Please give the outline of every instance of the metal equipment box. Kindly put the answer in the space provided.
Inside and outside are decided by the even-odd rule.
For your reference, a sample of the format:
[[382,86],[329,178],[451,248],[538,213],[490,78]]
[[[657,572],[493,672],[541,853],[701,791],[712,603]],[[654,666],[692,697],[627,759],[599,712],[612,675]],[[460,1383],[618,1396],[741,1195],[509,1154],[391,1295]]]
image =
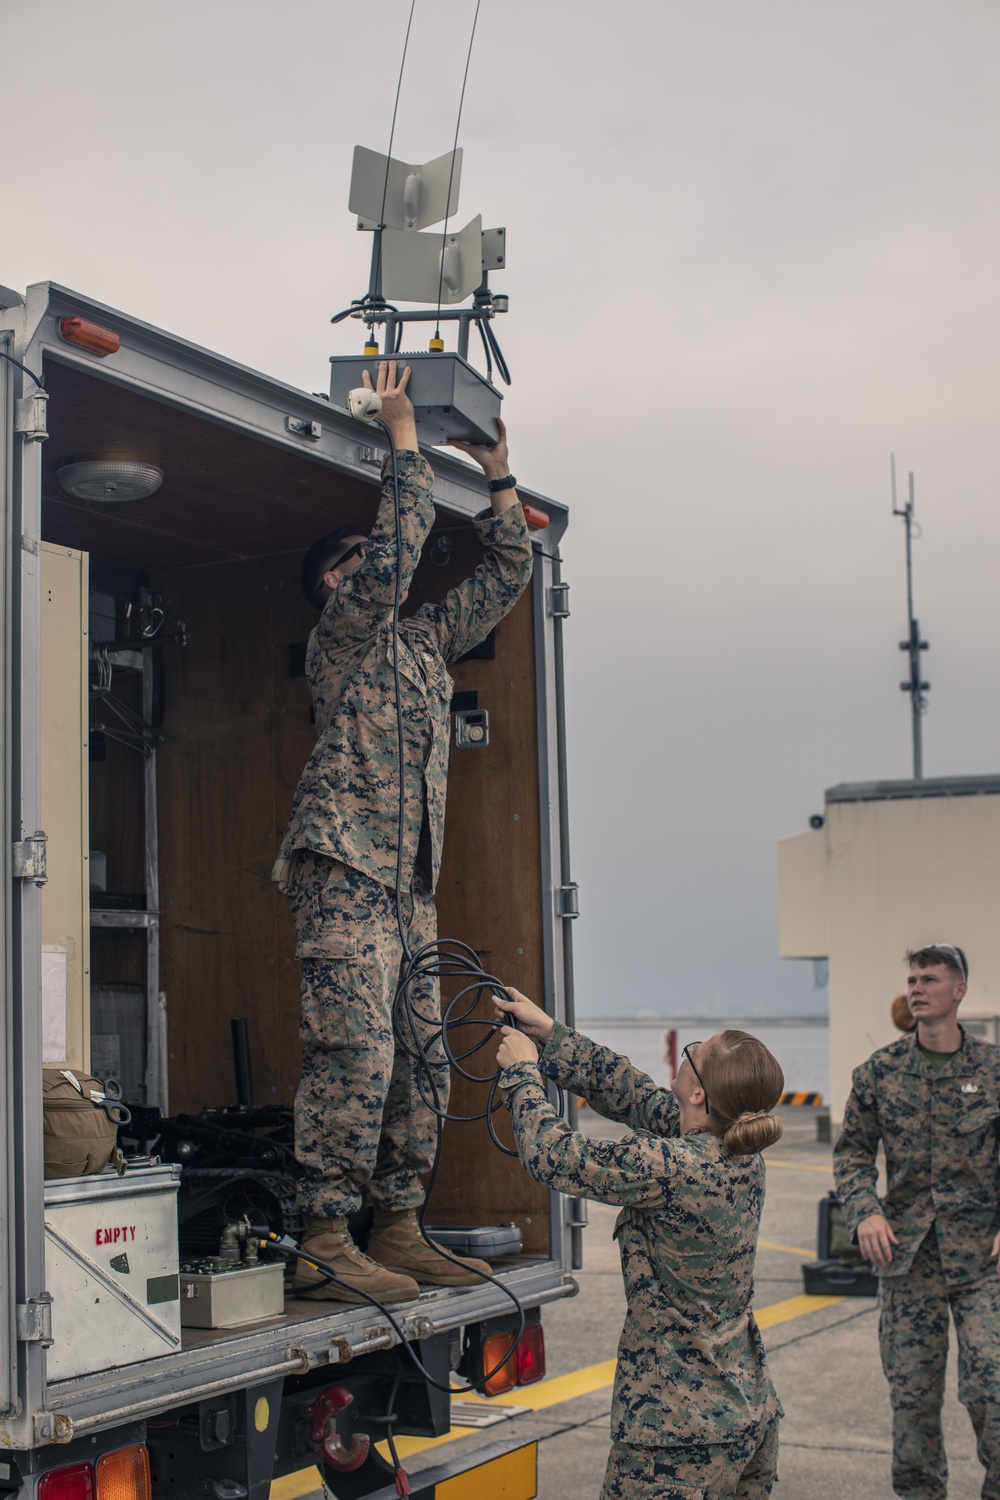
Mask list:
[[229,1328],[260,1321],[282,1315],[284,1310],[284,1267],[278,1263],[254,1266],[236,1266],[231,1269],[181,1273],[181,1321],[184,1326],[207,1328]]
[[[456,352],[422,352],[393,354],[399,369],[409,365],[411,371],[407,392],[414,405],[417,428],[422,442],[428,445],[439,445],[455,439],[491,446],[498,438],[496,420],[501,410],[502,394],[483,374]],[[362,385],[362,371],[367,369],[375,386],[380,360],[376,357],[335,356],[331,358],[330,401],[346,410],[350,391]]]
[[45,1182],[44,1203],[46,1288],[52,1299],[52,1343],[47,1356],[48,1378],[56,1380],[94,1373],[173,1352],[181,1346],[176,1196],[181,1172],[178,1165],[162,1165],[131,1170],[120,1178],[112,1168],[95,1175]]
[[817,1260],[802,1265],[805,1295],[878,1296],[878,1279],[852,1239],[835,1192],[831,1191],[818,1205]]
[[518,1225],[506,1225],[467,1227],[463,1226],[429,1227],[426,1232],[429,1238],[453,1254],[461,1256],[490,1257],[520,1255],[522,1248],[522,1234]]
[[804,1292],[807,1296],[835,1296],[874,1297],[878,1295],[878,1278],[867,1265],[856,1266],[829,1259],[802,1264]]

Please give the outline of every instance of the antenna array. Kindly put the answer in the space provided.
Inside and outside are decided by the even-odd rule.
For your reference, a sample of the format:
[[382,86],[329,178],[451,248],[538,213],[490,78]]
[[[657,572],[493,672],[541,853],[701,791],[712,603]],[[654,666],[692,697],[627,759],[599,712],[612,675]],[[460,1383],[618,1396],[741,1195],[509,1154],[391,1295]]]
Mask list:
[[[495,316],[507,311],[508,298],[490,290],[489,274],[506,266],[506,231],[502,227],[483,229],[479,214],[460,230],[451,232],[446,226],[458,207],[463,152],[459,147],[423,165],[409,163],[356,146],[348,207],[357,217],[358,229],[373,234],[369,290],[332,318],[333,324],[354,317],[369,329],[363,357],[336,357],[331,360],[331,401],[346,406],[348,391],[360,384],[363,367],[374,371],[371,358],[398,356],[406,323],[434,322],[428,353],[405,354],[412,371],[408,391],[416,409],[418,430],[426,442],[439,443],[454,439],[493,444],[502,396],[493,383],[493,366],[508,385],[511,377],[491,324]],[[486,364],[486,376],[469,364],[469,337],[473,325],[480,336]],[[441,322],[457,322],[457,353],[446,353],[440,334]],[[394,301],[433,305],[401,311]],[[422,232],[444,220],[445,231]],[[386,330],[381,350],[379,346],[379,329]]]
[[899,649],[907,653],[909,662],[909,678],[900,684],[900,689],[911,697],[911,712],[913,764],[913,779],[923,779],[922,722],[928,706],[926,695],[930,688],[930,683],[922,679],[921,652],[929,650],[929,643],[921,638],[919,623],[914,613],[912,562],[912,541],[920,536],[920,528],[914,521],[914,474],[910,470],[908,478],[908,499],[902,507],[897,504],[895,454],[890,454],[892,514],[904,519],[905,537],[908,637],[899,643]]

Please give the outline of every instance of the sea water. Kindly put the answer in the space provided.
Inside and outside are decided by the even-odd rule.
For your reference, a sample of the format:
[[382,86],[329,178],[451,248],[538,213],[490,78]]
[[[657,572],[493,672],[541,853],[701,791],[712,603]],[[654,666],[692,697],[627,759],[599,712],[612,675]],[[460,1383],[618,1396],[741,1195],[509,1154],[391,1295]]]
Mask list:
[[[786,1090],[818,1092],[824,1103],[829,1103],[828,1028],[824,1025],[756,1025],[750,1020],[719,1020],[714,1018],[705,1022],[698,1028],[678,1027],[678,1061],[682,1048],[725,1029],[745,1030],[760,1038],[773,1054],[784,1072]],[[669,1024],[662,1021],[623,1026],[589,1025],[584,1017],[577,1021],[578,1029],[600,1043],[629,1058],[633,1065],[664,1085],[670,1083],[670,1071],[666,1056],[666,1029]]]

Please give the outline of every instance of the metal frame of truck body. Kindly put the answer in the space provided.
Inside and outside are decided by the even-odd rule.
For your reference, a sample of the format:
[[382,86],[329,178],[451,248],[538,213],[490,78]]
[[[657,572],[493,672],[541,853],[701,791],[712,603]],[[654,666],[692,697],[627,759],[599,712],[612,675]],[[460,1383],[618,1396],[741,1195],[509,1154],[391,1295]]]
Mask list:
[[[43,1230],[39,892],[30,880],[13,879],[10,861],[0,877],[6,924],[0,991],[4,1068],[0,1086],[7,1188],[0,1212],[7,1215],[5,1296],[0,1303],[0,1446],[17,1451],[60,1442],[285,1373],[296,1373],[396,1341],[374,1309],[346,1307],[279,1329],[237,1330],[220,1342],[88,1378],[47,1384],[43,1344],[45,1283]],[[39,374],[49,360],[85,369],[89,374],[309,458],[336,471],[377,482],[375,445],[346,411],[51,283],[29,286],[23,305],[0,311],[0,347]],[[16,399],[35,390],[26,376],[3,359],[0,363],[0,440],[5,439],[3,486],[5,524],[1,606],[6,614],[4,681],[1,709],[14,753],[6,757],[7,794],[2,811],[7,848],[39,829],[39,541],[41,533],[41,447],[12,431]],[[566,883],[561,660],[554,644],[563,611],[557,546],[566,526],[565,507],[521,489],[550,516],[549,528],[535,533],[534,601],[542,890],[549,903],[543,924],[545,1001],[552,1013],[572,1019],[566,925],[573,908],[561,892]],[[553,1193],[550,1200],[550,1259],[506,1272],[506,1282],[530,1308],[573,1292],[568,1249],[579,1221],[573,1201]],[[488,1284],[481,1288],[426,1291],[403,1319],[408,1337],[426,1337],[510,1312],[510,1301]],[[482,493],[467,465],[431,450],[437,506],[468,519],[482,507]],[[117,331],[122,347],[108,364],[61,339],[57,324],[65,316],[83,316]],[[322,437],[311,441],[290,431],[287,418],[322,423]]]

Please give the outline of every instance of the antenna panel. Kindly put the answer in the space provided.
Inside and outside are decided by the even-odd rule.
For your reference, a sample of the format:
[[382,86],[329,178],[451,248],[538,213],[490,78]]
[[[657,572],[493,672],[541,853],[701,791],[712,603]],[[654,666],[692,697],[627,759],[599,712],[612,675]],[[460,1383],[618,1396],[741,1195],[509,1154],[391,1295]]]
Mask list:
[[418,234],[406,231],[384,230],[382,237],[382,283],[384,295],[394,300],[437,304],[439,297],[442,305],[462,302],[481,284],[483,271],[483,237],[481,216],[477,216],[461,230],[444,236],[437,232]]
[[455,215],[458,205],[463,153],[461,147],[454,152],[454,172],[452,168],[453,155],[450,151],[426,164],[409,164],[357,145],[355,149],[348,209],[359,216],[358,227],[374,229],[381,223],[393,231],[420,230]]
[[505,268],[506,242],[505,228],[493,228],[482,231],[482,264],[483,272],[487,274],[492,270],[497,270]]

